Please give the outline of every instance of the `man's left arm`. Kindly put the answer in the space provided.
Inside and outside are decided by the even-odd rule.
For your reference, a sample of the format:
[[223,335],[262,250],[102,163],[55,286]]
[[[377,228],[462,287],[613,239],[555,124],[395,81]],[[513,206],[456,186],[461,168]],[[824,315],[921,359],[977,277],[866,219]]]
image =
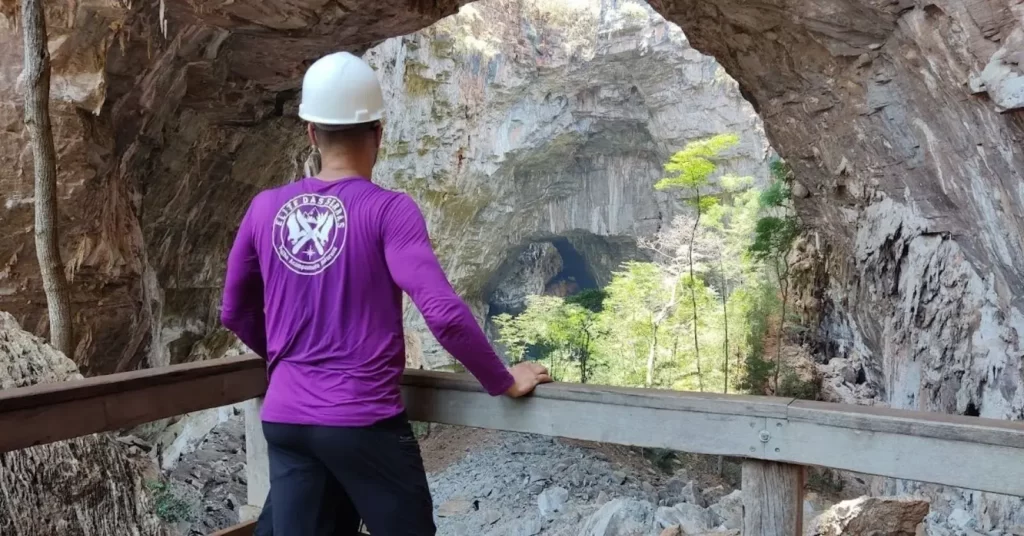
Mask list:
[[264,310],[264,286],[251,221],[252,204],[245,215],[228,258],[221,314],[222,324],[236,335],[251,350],[265,359],[267,358],[267,341]]

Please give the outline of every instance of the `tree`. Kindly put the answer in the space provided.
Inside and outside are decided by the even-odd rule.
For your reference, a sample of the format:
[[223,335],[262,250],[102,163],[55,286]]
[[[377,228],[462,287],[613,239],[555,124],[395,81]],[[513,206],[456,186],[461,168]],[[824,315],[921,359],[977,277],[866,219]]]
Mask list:
[[678,278],[663,272],[659,266],[653,263],[635,262],[627,262],[621,271],[616,273],[607,288],[606,311],[612,313],[606,317],[608,322],[615,325],[609,329],[626,329],[633,337],[634,342],[639,338],[646,339],[646,371],[644,385],[650,387],[654,385],[660,331],[675,309],[680,285]]
[[759,219],[756,224],[754,241],[749,248],[751,255],[768,266],[776,277],[781,295],[781,311],[778,329],[777,352],[775,363],[773,383],[776,393],[779,388],[779,374],[782,366],[781,355],[784,338],[789,288],[789,280],[790,266],[788,256],[794,242],[799,233],[799,225],[791,209],[791,195],[787,183],[789,172],[787,166],[779,160],[774,160],[771,166],[774,181],[760,196],[761,210],[767,214]]
[[566,298],[565,324],[569,331],[570,353],[570,360],[576,362],[579,368],[580,382],[587,383],[594,367],[593,359],[595,346],[602,333],[598,320],[598,316],[603,310],[603,303],[607,295],[604,291],[591,289]]
[[34,230],[37,258],[48,306],[51,344],[68,357],[73,357],[73,331],[69,290],[59,249],[57,211],[56,158],[49,111],[50,79],[50,60],[47,44],[47,33],[42,0],[22,0],[22,21],[24,41],[24,77],[25,89],[24,120],[32,148],[34,168],[35,214]]
[[603,291],[595,290],[585,292],[567,299],[551,296],[531,296],[527,298],[527,307],[522,313],[514,317],[505,313],[493,319],[499,328],[499,341],[504,344],[513,361],[520,361],[526,358],[531,349],[540,350],[549,362],[553,377],[565,378],[573,371],[560,368],[563,364],[575,368],[580,383],[587,383],[595,366],[594,350],[601,334],[598,318],[604,298]]
[[[715,252],[718,271],[723,324],[723,392],[728,393],[729,383],[730,325],[729,300],[735,283],[740,283],[747,265],[743,249],[750,241],[753,229],[748,225],[752,207],[756,210],[756,190],[752,190],[753,178],[727,175],[719,178],[719,185],[723,196],[730,196],[732,204],[720,203],[710,209],[704,221],[717,246],[711,249]],[[728,256],[731,262],[725,262]]]
[[660,180],[655,186],[657,190],[683,189],[691,196],[687,200],[696,211],[688,256],[689,271],[694,331],[694,347],[698,373],[699,389],[704,391],[701,373],[701,363],[699,341],[697,329],[697,301],[693,257],[693,242],[696,238],[701,216],[714,208],[718,203],[718,197],[704,195],[704,189],[709,186],[711,176],[718,168],[714,160],[725,150],[737,144],[739,140],[738,136],[731,134],[724,134],[689,143],[684,149],[674,154],[665,166],[665,170],[675,175]]

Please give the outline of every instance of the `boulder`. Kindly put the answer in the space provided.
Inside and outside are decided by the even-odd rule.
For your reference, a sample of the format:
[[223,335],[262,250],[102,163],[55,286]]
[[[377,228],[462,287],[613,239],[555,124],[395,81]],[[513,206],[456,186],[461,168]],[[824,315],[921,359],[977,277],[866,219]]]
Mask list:
[[742,493],[740,490],[736,490],[731,493],[721,498],[718,503],[714,504],[708,509],[713,518],[713,522],[715,526],[720,526],[729,529],[740,529],[742,525],[743,512]]
[[919,525],[929,513],[929,505],[928,501],[912,498],[876,497],[862,497],[857,499],[841,502],[832,507],[821,515],[818,520],[815,534],[819,536],[872,536],[876,535],[895,536],[915,536]]
[[564,510],[570,493],[565,488],[559,487],[553,487],[545,490],[538,496],[538,506],[542,517],[549,517]]
[[706,505],[703,496],[695,482],[691,481],[686,481],[677,477],[672,477],[658,492],[659,503],[663,506],[668,506],[684,502],[697,505],[702,507]]
[[665,528],[675,525],[679,526],[685,534],[695,534],[710,530],[713,525],[713,517],[708,511],[694,504],[686,503],[680,503],[672,507],[664,507],[658,508],[655,517],[658,527]]
[[466,514],[473,510],[473,503],[467,499],[463,498],[454,498],[441,504],[437,510],[437,515],[440,517],[452,517]]
[[587,519],[579,533],[580,536],[621,536],[637,534],[645,534],[650,531],[654,520],[654,506],[646,501],[642,501],[623,499],[615,499],[603,505],[600,509]]
[[724,486],[718,485],[701,491],[702,496],[704,501],[704,505],[711,505],[716,503],[728,494]]

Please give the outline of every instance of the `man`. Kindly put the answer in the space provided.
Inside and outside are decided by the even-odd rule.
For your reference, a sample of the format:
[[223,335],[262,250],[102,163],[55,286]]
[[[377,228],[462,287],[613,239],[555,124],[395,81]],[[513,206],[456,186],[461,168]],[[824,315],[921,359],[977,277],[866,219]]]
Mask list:
[[551,378],[539,364],[521,364],[509,369],[499,360],[470,311],[451,288],[433,252],[421,212],[409,196],[381,188],[370,181],[382,137],[383,97],[375,73],[363,60],[346,52],[321,57],[304,76],[299,114],[306,122],[310,143],[321,152],[322,168],[318,175],[258,194],[248,207],[229,257],[221,321],[255,352],[267,358],[269,383],[261,418],[269,449],[273,514],[261,518],[261,533],[270,516],[274,536],[352,535],[362,519],[373,536],[435,535],[430,496],[418,445],[404,412],[399,385],[405,362],[402,316],[402,291],[411,297],[438,341],[476,377],[490,395],[523,396]]

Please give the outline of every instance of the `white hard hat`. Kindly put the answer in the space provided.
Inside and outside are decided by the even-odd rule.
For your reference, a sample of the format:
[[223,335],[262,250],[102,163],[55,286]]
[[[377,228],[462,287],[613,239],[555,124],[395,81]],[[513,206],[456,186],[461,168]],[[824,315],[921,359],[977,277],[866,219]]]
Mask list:
[[321,125],[350,125],[381,120],[384,114],[384,107],[382,91],[374,70],[362,59],[348,52],[338,52],[323,57],[312,64],[306,72],[303,80],[299,116],[304,120]]

